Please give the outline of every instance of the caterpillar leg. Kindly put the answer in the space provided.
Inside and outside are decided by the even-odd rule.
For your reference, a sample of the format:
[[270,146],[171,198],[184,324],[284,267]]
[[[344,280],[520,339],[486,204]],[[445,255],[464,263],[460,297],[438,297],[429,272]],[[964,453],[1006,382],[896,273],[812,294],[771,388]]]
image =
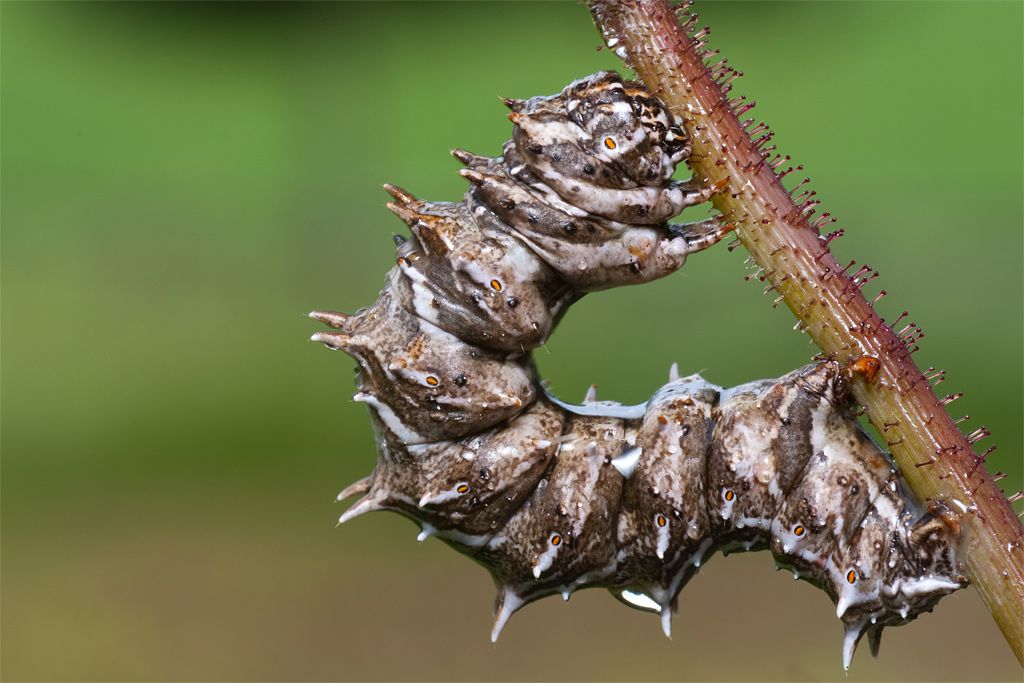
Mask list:
[[682,204],[683,208],[696,205],[707,202],[714,196],[723,192],[728,184],[728,178],[721,179],[712,185],[704,187],[699,186],[696,180],[692,178],[688,180],[673,185],[683,192],[684,198]]
[[716,244],[735,229],[735,224],[726,220],[723,216],[718,216],[703,221],[685,224],[669,224],[669,230],[671,234],[685,239],[688,253],[693,253],[702,251]]

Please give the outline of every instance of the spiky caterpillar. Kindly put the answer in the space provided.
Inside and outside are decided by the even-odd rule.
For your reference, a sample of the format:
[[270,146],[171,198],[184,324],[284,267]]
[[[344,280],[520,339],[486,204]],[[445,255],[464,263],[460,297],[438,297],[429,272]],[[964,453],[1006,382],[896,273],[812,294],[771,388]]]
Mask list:
[[682,266],[688,253],[713,245],[730,229],[716,219],[683,226],[665,223],[687,206],[705,201],[718,189],[670,179],[690,148],[678,121],[656,97],[613,73],[600,73],[572,84],[556,96],[507,101],[515,128],[499,159],[456,151],[471,186],[461,204],[424,202],[391,185],[391,209],[411,227],[412,238],[398,240],[397,262],[377,303],[353,317],[327,311],[310,314],[340,331],[316,333],[313,339],[347,351],[360,362],[356,399],[368,403],[378,445],[378,464],[370,477],[347,488],[338,498],[366,494],[340,521],[377,508],[395,510],[421,523],[423,537],[436,535],[489,568],[500,589],[493,639],[516,608],[546,595],[601,585],[632,606],[659,612],[666,632],[677,594],[714,550],[770,549],[780,564],[829,592],[847,629],[844,666],[866,632],[875,652],[883,626],[907,622],[964,583],[956,558],[958,518],[941,504],[921,514],[900,489],[890,461],[848,414],[844,381],[849,370],[829,361],[781,377],[723,390],[697,377],[674,378],[645,405],[626,407],[611,403],[563,404],[540,389],[528,352],[544,343],[566,308],[586,292],[663,277]]

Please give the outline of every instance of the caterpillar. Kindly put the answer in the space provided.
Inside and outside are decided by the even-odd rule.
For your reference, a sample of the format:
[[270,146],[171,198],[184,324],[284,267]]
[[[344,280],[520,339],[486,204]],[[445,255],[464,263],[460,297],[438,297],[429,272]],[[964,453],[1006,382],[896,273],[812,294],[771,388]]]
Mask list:
[[453,150],[470,185],[461,203],[423,201],[391,184],[389,208],[410,227],[410,237],[396,237],[396,262],[376,303],[354,315],[318,310],[309,315],[333,328],[311,338],[358,360],[355,400],[367,404],[379,456],[372,474],[343,490],[338,499],[363,496],[341,516],[340,523],[372,510],[393,510],[420,524],[420,539],[436,536],[489,569],[498,587],[492,641],[517,609],[536,599],[601,586],[627,605],[658,614],[667,636],[679,591],[713,553],[769,549],[779,565],[828,592],[845,627],[844,669],[864,634],[876,655],[884,626],[905,624],[966,583],[958,557],[959,514],[939,501],[923,510],[902,486],[890,458],[865,434],[852,414],[848,383],[855,373],[869,374],[870,358],[844,366],[830,359],[769,379],[724,389],[697,376],[679,377],[674,365],[669,382],[644,404],[629,407],[588,396],[582,405],[570,405],[547,393],[532,364],[530,351],[544,344],[570,305],[587,293],[662,278],[683,267],[688,255],[712,246],[732,230],[720,216],[690,224],[668,223],[685,208],[706,202],[724,187],[671,179],[692,148],[678,117],[641,85],[608,71],[575,81],[557,95],[505,100],[514,132],[496,159]]

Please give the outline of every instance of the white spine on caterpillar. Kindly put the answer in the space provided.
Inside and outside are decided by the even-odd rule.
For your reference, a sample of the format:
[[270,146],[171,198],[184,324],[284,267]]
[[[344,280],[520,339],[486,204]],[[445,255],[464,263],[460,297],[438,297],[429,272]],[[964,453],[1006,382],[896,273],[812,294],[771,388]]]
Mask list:
[[770,549],[779,564],[828,592],[846,629],[844,667],[865,632],[875,653],[883,627],[907,622],[965,583],[957,557],[959,517],[940,502],[920,512],[900,487],[891,462],[848,413],[846,383],[848,369],[830,361],[724,391],[695,375],[680,379],[677,372],[645,405],[624,407],[589,395],[582,406],[569,405],[543,392],[528,353],[545,342],[565,310],[585,293],[664,277],[683,265],[688,254],[712,246],[732,229],[719,218],[683,226],[665,223],[686,207],[706,201],[723,188],[670,180],[691,149],[679,122],[653,94],[609,71],[573,82],[558,95],[506,101],[515,130],[498,159],[454,151],[471,186],[461,203],[425,202],[394,186],[385,186],[396,200],[387,205],[412,229],[410,239],[399,238],[396,263],[376,304],[353,316],[322,310],[310,315],[338,330],[317,333],[312,338],[358,359],[357,399],[367,404],[378,443],[378,463],[371,476],[347,488],[338,498],[366,494],[342,516],[341,522],[371,510],[392,509],[421,523],[421,539],[434,534],[489,568],[499,588],[493,639],[516,609],[541,597],[595,586],[607,588],[626,605],[659,613],[666,633],[677,594],[714,551]]

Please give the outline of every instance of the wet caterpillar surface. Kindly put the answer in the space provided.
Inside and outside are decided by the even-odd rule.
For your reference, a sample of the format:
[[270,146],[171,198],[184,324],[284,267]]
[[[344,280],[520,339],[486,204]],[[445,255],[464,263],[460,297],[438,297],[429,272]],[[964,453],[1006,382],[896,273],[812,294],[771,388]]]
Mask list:
[[397,238],[396,263],[377,302],[355,315],[320,310],[309,315],[335,328],[312,336],[330,348],[344,350],[359,361],[356,400],[367,403],[379,450],[374,473],[344,490],[338,499],[362,495],[340,521],[374,510],[394,510],[421,524],[421,539],[433,534],[490,569],[499,590],[493,640],[516,609],[544,596],[603,586],[628,605],[660,614],[666,635],[678,593],[713,552],[770,549],[778,563],[828,592],[845,627],[844,666],[848,667],[858,641],[866,634],[875,653],[883,627],[902,624],[931,609],[940,597],[966,585],[956,553],[960,533],[957,515],[939,502],[922,511],[902,488],[890,458],[865,434],[851,414],[846,383],[857,367],[826,361],[782,376],[726,389],[675,372],[645,405],[627,406],[588,399],[580,406],[567,404],[543,391],[529,353],[544,343],[567,308],[587,292],[662,278],[681,267],[689,254],[716,244],[731,228],[719,218],[679,226],[666,221],[723,189],[671,178],[691,149],[678,119],[651,93],[610,71],[576,81],[555,96],[506,101],[515,131],[497,159],[455,150],[470,188],[460,203],[422,201],[395,186],[385,186],[395,200],[387,205],[411,228],[410,238]]

